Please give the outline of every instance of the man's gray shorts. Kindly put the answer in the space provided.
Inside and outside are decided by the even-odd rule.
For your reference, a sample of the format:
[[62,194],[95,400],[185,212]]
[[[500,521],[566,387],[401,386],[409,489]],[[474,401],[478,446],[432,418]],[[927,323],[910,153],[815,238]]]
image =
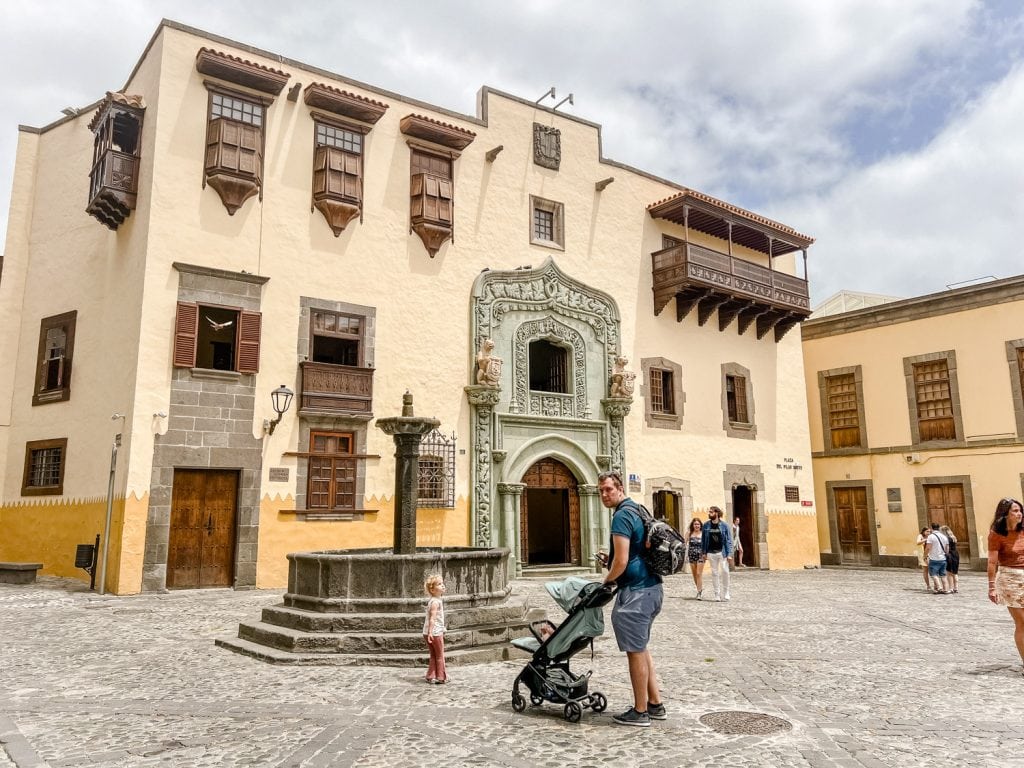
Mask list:
[[663,597],[663,586],[659,584],[640,589],[626,588],[619,589],[611,615],[611,619],[619,650],[626,652],[641,652],[646,650],[649,641],[651,626],[655,617],[661,612]]

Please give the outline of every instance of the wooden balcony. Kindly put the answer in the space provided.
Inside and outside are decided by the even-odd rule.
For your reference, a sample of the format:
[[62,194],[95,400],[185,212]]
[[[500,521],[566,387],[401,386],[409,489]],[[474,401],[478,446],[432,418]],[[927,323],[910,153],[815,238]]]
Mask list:
[[372,417],[373,379],[374,369],[307,361],[300,363],[300,392],[299,407],[302,412],[330,415],[351,415]]
[[132,154],[109,149],[100,153],[99,157],[90,174],[90,195],[86,212],[114,231],[125,221],[136,206],[138,180],[139,158]]
[[705,325],[717,311],[720,331],[725,331],[735,319],[740,335],[755,323],[759,340],[773,330],[776,342],[792,328],[810,314],[808,285],[806,280],[701,246],[684,242],[652,253],[654,305],[655,315],[659,315],[672,299],[676,299],[676,317],[679,322],[696,307],[700,326]]

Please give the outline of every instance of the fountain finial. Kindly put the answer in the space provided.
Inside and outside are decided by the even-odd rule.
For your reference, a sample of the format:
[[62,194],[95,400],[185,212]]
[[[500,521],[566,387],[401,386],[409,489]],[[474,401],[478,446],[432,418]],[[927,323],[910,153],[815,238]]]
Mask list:
[[414,417],[413,404],[413,396],[410,391],[407,390],[403,396],[403,404],[402,417]]

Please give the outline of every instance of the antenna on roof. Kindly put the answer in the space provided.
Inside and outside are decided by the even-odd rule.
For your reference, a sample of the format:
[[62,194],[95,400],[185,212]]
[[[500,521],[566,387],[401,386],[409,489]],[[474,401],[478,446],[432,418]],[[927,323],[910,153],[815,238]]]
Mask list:
[[984,281],[994,281],[998,279],[994,276],[988,275],[985,276],[974,278],[946,285],[946,288],[951,290],[957,287],[961,287],[972,283],[976,283]]
[[539,98],[534,102],[538,104],[542,101],[548,98],[556,98],[556,91],[555,86],[551,86],[549,90],[546,92]]
[[570,105],[574,105],[573,99],[573,95],[571,92],[567,97],[562,100],[552,107],[553,110],[557,110],[562,104],[564,104],[567,100]]

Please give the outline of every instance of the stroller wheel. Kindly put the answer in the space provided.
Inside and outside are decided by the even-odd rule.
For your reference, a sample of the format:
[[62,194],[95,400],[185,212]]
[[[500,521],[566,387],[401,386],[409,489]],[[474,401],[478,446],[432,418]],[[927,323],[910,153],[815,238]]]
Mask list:
[[524,697],[516,691],[512,695],[512,707],[515,712],[523,712],[526,707],[526,701]]
[[564,716],[565,720],[575,723],[580,721],[582,714],[582,708],[578,703],[571,701],[564,706]]
[[535,694],[531,694],[530,699],[532,706],[539,706],[543,703],[544,699],[540,696]]
[[607,707],[607,699],[601,692],[595,692],[591,697],[591,709],[595,712],[599,713],[604,711]]

